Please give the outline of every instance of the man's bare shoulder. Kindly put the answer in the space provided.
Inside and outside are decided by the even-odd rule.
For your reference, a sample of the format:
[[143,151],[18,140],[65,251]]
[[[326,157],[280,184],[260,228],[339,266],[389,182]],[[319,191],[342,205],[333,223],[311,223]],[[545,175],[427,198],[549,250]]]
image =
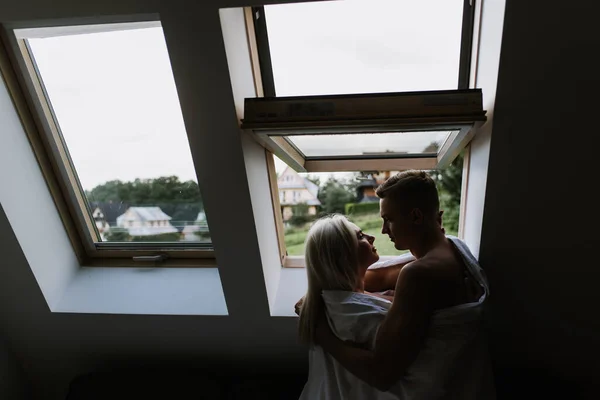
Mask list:
[[433,280],[453,279],[458,271],[460,267],[457,263],[455,258],[451,251],[443,248],[439,249],[435,249],[424,256],[406,265],[402,271],[404,276],[409,279],[421,280],[435,279]]

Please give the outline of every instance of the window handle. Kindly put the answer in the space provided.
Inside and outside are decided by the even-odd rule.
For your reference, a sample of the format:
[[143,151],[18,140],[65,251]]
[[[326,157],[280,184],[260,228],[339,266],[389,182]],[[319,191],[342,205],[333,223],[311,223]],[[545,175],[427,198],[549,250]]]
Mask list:
[[133,261],[140,262],[162,262],[167,260],[168,256],[165,254],[159,254],[161,255],[143,256],[135,256],[133,257]]

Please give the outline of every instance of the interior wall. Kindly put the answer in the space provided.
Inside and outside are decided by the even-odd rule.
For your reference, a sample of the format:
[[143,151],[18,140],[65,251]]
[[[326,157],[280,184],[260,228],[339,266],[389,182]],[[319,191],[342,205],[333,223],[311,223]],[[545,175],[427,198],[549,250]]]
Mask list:
[[278,372],[306,372],[306,349],[297,343],[295,318],[274,318],[254,312],[250,306],[246,313],[255,320],[252,326],[246,324],[246,319],[237,319],[230,316],[206,316],[79,314],[54,313],[50,311],[7,220],[6,215],[0,206],[0,323],[15,354],[21,362],[25,375],[31,383],[33,399],[63,400],[73,377],[100,369],[116,366],[144,366],[170,368],[190,367],[215,371]]
[[598,250],[600,246],[598,198],[594,193],[597,185],[597,130],[594,117],[597,113],[600,84],[597,50],[600,46],[600,36],[597,29],[598,4],[592,0],[574,3],[537,0],[523,1],[507,0],[497,91],[480,254],[480,261],[491,281],[491,302],[492,344],[497,362],[501,367],[532,369],[541,374],[588,385],[600,378],[597,359],[600,354],[600,321],[597,307],[600,303]]
[[[594,55],[599,46],[596,28],[598,11],[591,0],[576,3],[507,0],[505,23],[495,113],[480,256],[491,282],[492,349],[499,364],[516,367],[538,367],[553,375],[585,382],[598,377],[595,360],[600,351],[600,323],[595,305],[600,303],[595,253],[600,246],[594,196],[596,145],[594,120],[599,67]],[[265,296],[247,305],[242,300],[253,298],[234,273],[224,279],[228,297],[235,299],[239,317],[150,316],[63,314],[50,312],[5,215],[0,208],[0,317],[0,323],[39,399],[63,399],[69,381],[77,375],[106,364],[123,362],[158,363],[169,365],[192,365],[213,368],[223,364],[251,368],[306,369],[305,349],[297,345],[295,319],[269,317],[262,305],[259,314],[251,312],[254,303],[267,303]],[[0,2],[0,22],[52,18],[155,11],[166,17],[177,31],[177,19],[186,12],[184,0],[124,0],[120,2],[91,2],[25,0]],[[242,1],[208,1],[196,6],[193,15],[210,14],[217,18],[217,8],[244,5]],[[249,262],[242,255],[253,252],[247,248],[245,253],[230,252],[224,269]],[[228,80],[223,49],[209,53],[222,54],[215,75],[222,81]],[[233,116],[233,107],[215,114],[215,118]],[[260,266],[253,262],[247,270],[260,271],[255,280],[263,279]],[[197,58],[204,54],[203,41],[198,41]],[[202,35],[203,25],[199,23],[193,35]],[[194,37],[179,45],[193,47]],[[170,7],[180,8],[168,19]],[[177,61],[185,58],[182,46]],[[240,157],[237,170],[243,170]],[[221,236],[229,234],[224,227]]]
[[28,396],[26,381],[22,370],[14,354],[9,349],[2,336],[0,338],[0,399],[23,400],[30,398]]
[[[227,302],[228,316],[201,316],[93,314],[52,313],[29,266],[4,209],[0,208],[0,291],[5,301],[0,301],[0,323],[32,386],[32,396],[37,399],[64,399],[70,382],[75,376],[113,365],[143,365],[178,368],[191,367],[232,372],[236,369],[257,373],[294,371],[305,373],[307,366],[306,348],[299,345],[296,335],[296,318],[271,318],[269,309],[240,137],[236,117],[218,11],[220,7],[240,6],[236,1],[209,1],[198,3],[176,0],[124,0],[119,2],[58,0],[50,6],[42,0],[29,0],[25,2],[0,2],[0,23],[31,21],[58,19],[67,23],[77,23],[84,17],[159,13],[162,22],[192,150],[201,187],[218,187],[220,192],[204,190],[203,194],[216,251],[220,275]],[[35,198],[31,207],[36,208],[41,199]],[[14,190],[12,183],[0,190]],[[13,168],[20,168],[17,160]]]

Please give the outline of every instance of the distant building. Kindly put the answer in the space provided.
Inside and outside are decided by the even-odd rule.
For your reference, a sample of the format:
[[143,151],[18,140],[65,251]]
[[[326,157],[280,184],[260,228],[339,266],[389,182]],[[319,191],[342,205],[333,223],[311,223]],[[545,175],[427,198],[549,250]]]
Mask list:
[[293,207],[299,204],[303,203],[308,205],[308,215],[316,215],[317,209],[321,204],[318,198],[319,186],[307,179],[302,177],[295,171],[291,168],[287,167],[278,178],[278,184],[279,196],[283,220],[288,221],[293,215]]
[[130,236],[147,236],[178,232],[178,230],[170,224],[171,217],[163,212],[159,207],[129,207],[125,213],[116,218],[116,227],[127,229]]
[[116,226],[118,216],[122,215],[129,207],[126,203],[120,202],[90,202],[90,208],[92,211],[92,217],[94,220],[102,241],[106,241],[106,236],[111,226]]
[[385,182],[389,177],[397,173],[399,171],[378,171],[366,173],[357,187],[357,202],[361,203],[366,202],[374,202],[379,200],[375,192],[378,186]]
[[205,213],[204,211],[200,211],[194,223],[194,224],[185,226],[182,231],[183,241],[206,241],[208,230],[208,226]]

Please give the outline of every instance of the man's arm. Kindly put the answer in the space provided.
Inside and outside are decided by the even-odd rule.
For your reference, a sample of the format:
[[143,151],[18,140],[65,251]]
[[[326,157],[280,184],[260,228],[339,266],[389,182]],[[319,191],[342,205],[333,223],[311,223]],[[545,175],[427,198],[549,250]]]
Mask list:
[[428,271],[422,268],[416,262],[401,270],[396,287],[396,294],[391,307],[378,332],[374,351],[366,350],[351,346],[337,338],[331,331],[326,321],[321,320],[317,329],[317,342],[343,366],[349,371],[360,379],[382,391],[387,391],[398,380],[402,377],[408,368],[414,361],[422,347],[428,330],[430,318],[434,310],[433,299],[437,283],[429,275]]
[[388,290],[394,289],[398,280],[399,274],[403,267],[415,260],[414,257],[400,262],[396,264],[384,267],[372,269],[368,269],[365,274],[364,285],[365,290],[372,292],[382,292]]

